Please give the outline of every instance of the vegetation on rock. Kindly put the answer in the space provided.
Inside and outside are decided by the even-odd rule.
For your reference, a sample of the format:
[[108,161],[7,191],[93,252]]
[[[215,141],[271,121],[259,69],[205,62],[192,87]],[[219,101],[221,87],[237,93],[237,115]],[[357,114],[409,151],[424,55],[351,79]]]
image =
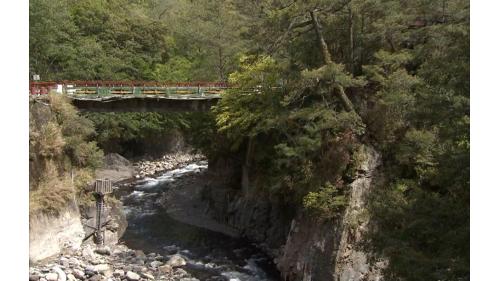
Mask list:
[[96,143],[90,140],[94,132],[92,123],[78,114],[77,110],[63,97],[59,95],[50,95],[48,104],[37,102],[30,102],[30,140],[29,144],[30,158],[30,213],[37,213],[42,212],[55,214],[72,203],[76,203],[75,198],[85,196],[85,189],[92,180],[95,169],[102,165],[103,152],[97,147]]

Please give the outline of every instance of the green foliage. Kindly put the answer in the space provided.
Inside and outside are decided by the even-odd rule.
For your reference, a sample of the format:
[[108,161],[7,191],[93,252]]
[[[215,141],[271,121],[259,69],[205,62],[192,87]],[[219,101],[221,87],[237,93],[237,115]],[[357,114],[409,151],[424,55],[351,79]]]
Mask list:
[[324,186],[320,188],[317,192],[310,192],[304,197],[303,202],[304,207],[313,215],[321,219],[330,219],[338,215],[343,208],[347,203],[346,197],[344,193],[335,186],[330,183],[331,182],[326,182]]
[[[251,57],[242,62],[241,70],[231,77],[241,89],[224,98],[215,111],[219,132],[225,135],[235,151],[243,154],[250,141],[256,142],[251,159],[256,187],[288,196],[295,193],[309,209],[333,214],[335,193],[316,188],[330,182],[342,190],[349,168],[355,165],[352,155],[353,147],[363,134],[383,153],[385,182],[370,199],[370,214],[374,225],[369,236],[375,242],[370,249],[390,260],[385,272],[387,280],[466,280],[468,275],[469,203],[469,37],[468,0],[402,2],[377,0],[353,1],[316,1],[300,2],[262,1],[255,3],[237,2],[241,13],[252,20],[250,24],[255,32],[245,34],[245,39],[252,40]],[[334,63],[326,65],[310,23],[310,13],[313,9],[321,22],[323,35]],[[337,95],[341,89],[345,89],[359,115],[343,111]]]
[[234,69],[238,52],[244,51],[244,40],[239,39],[239,35],[244,29],[241,23],[242,18],[235,12],[232,1],[189,1],[179,0],[171,5],[170,1],[145,1],[113,0],[109,1],[87,0],[80,1],[62,0],[30,0],[30,72],[40,74],[43,80],[91,80],[95,79],[108,80],[160,80],[181,81],[204,80],[226,80],[229,72]]
[[[447,18],[442,22],[435,22],[424,28],[398,35],[412,45],[410,49],[379,51],[376,55],[376,65],[363,68],[377,86],[377,105],[371,115],[375,120],[368,129],[376,138],[384,153],[387,181],[371,198],[370,211],[376,224],[371,233],[375,250],[389,258],[389,265],[385,272],[387,280],[469,280],[469,270],[469,84],[469,43],[468,11],[465,1],[447,1],[438,11],[446,11]],[[429,2],[418,7],[432,11],[433,3]],[[406,10],[401,10],[400,14],[405,15]],[[430,14],[428,22],[434,20]]]
[[190,62],[187,58],[181,57],[174,57],[164,64],[156,64],[152,73],[151,74],[151,79],[159,81],[187,81],[191,78],[190,74],[193,70],[194,67],[192,62]]
[[166,152],[170,149],[168,141],[172,138],[185,136],[187,142],[196,149],[210,154],[211,140],[215,130],[214,119],[210,114],[193,112],[179,113],[157,113],[153,112],[137,113],[130,113],[86,113],[85,116],[94,124],[96,129],[95,140],[98,146],[107,152],[115,152],[130,157],[142,156],[147,154],[156,156]]
[[[230,75],[230,81],[240,87],[225,94],[214,110],[218,132],[223,135],[234,153],[248,149],[250,141],[255,142],[250,161],[255,170],[256,184],[265,192],[287,197],[294,203],[301,204],[303,196],[328,180],[341,183],[341,177],[350,160],[349,154],[353,144],[351,136],[364,134],[364,124],[355,112],[336,111],[332,105],[336,99],[326,89],[331,88],[330,84],[359,85],[360,81],[342,73],[343,67],[335,65],[313,71],[304,71],[297,81],[286,84],[287,76],[294,75],[287,73],[286,66],[267,56],[249,56],[241,58],[240,70]],[[320,86],[309,87],[308,81],[321,81]],[[306,86],[298,88],[299,82]],[[322,99],[319,93],[324,93]]]

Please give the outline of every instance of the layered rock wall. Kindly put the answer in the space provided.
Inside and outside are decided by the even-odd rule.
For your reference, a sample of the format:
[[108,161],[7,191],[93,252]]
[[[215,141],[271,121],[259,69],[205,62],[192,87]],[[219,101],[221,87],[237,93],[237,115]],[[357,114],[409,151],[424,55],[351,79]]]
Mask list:
[[[382,280],[379,270],[383,265],[383,261],[376,264],[370,264],[360,245],[364,242],[368,219],[366,204],[367,196],[372,187],[377,168],[380,164],[380,156],[371,146],[361,146],[358,152],[361,157],[357,167],[357,175],[355,179],[350,185],[351,189],[350,198],[344,212],[334,219],[323,221],[319,221],[307,215],[301,207],[284,205],[264,197],[259,197],[255,191],[238,188],[238,179],[230,181],[236,177],[234,171],[239,169],[235,163],[216,163],[212,168],[212,173],[217,177],[222,177],[222,181],[214,181],[206,186],[204,196],[209,203],[209,212],[219,221],[227,224],[239,230],[242,235],[258,243],[272,255],[285,281],[349,281]],[[232,172],[220,172],[223,167],[232,167]]]
[[65,248],[78,249],[80,246],[84,237],[84,230],[80,220],[80,214],[75,204],[74,203],[57,215],[40,214],[30,216],[29,229],[29,239],[30,243],[29,248],[29,254],[30,262],[35,262],[59,253]]

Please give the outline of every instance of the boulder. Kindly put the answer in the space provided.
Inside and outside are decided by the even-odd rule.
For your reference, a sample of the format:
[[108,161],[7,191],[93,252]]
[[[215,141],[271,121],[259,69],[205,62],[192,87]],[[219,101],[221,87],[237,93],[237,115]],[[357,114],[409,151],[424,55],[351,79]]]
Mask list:
[[94,266],[95,271],[102,274],[107,277],[110,277],[112,274],[112,267],[110,265],[106,264],[99,264]]
[[53,272],[52,272],[50,273],[49,273],[45,275],[45,279],[48,281],[57,281],[58,279],[58,274]]
[[77,279],[84,280],[85,278],[85,274],[82,270],[78,269],[73,269],[73,274]]
[[86,259],[91,260],[95,258],[94,252],[92,251],[91,247],[88,246],[86,247],[82,250],[82,256]]
[[148,273],[142,273],[141,275],[145,278],[152,280],[156,279],[154,277],[154,276]]
[[126,274],[126,276],[127,280],[134,281],[136,281],[140,279],[140,277],[137,273],[130,271],[129,270]]
[[91,281],[102,281],[106,280],[105,277],[102,276],[98,274],[93,276],[89,279],[87,280]]
[[166,264],[170,265],[172,267],[178,267],[186,265],[186,260],[181,256],[177,254],[170,257]]
[[147,258],[143,251],[141,250],[136,250],[135,252],[135,256],[138,258],[142,259],[146,259]]
[[152,261],[150,264],[150,265],[152,268],[156,268],[162,265],[162,262],[158,261],[154,260],[156,261]]
[[172,266],[171,266],[167,264],[165,265],[163,265],[159,267],[158,266],[158,270],[163,273],[167,274],[172,272]]
[[73,267],[78,266],[82,265],[81,264],[81,262],[77,259],[73,257],[71,257],[68,261],[69,265]]
[[57,280],[60,281],[65,281],[68,279],[66,278],[66,274],[63,270],[62,271],[60,267],[56,266],[55,265],[52,269],[58,276]]
[[107,246],[103,247],[100,247],[95,250],[95,253],[97,253],[101,255],[110,255],[111,253],[111,251],[109,247]]
[[126,273],[122,270],[117,269],[117,271],[116,269],[113,273],[113,276],[117,277],[121,277],[120,278],[124,276],[125,274]]

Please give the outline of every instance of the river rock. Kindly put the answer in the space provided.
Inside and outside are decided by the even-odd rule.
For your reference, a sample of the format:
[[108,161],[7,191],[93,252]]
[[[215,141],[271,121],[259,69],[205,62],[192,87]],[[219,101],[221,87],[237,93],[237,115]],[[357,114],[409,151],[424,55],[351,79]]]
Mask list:
[[48,281],[57,281],[58,279],[58,274],[53,272],[52,272],[50,273],[49,273],[45,275],[45,279]]
[[97,272],[102,274],[107,277],[110,277],[112,274],[112,268],[107,264],[99,264],[94,267],[94,268]]
[[73,274],[69,273],[68,275],[67,273],[67,280],[70,281],[76,281],[77,280],[75,276]]
[[148,273],[142,273],[141,275],[145,278],[152,280],[154,280],[154,276]]
[[170,257],[166,264],[170,265],[172,267],[178,267],[186,265],[186,260],[181,256],[177,254]]
[[73,269],[73,274],[77,279],[84,280],[85,278],[85,274],[82,270],[78,269]]
[[66,281],[66,275],[64,271],[59,267],[58,266],[54,266],[52,269],[58,276],[57,280],[60,281]]
[[135,255],[137,258],[146,259],[147,257],[143,251],[141,250],[136,250],[135,253]]
[[120,278],[124,276],[125,274],[126,273],[122,270],[117,269],[117,271],[116,269],[113,273],[113,276],[117,277],[121,277]]
[[152,268],[156,268],[162,265],[162,262],[158,261],[154,260],[156,261],[152,261],[150,264],[150,265]]
[[135,258],[131,261],[134,263],[140,265],[144,265],[145,263],[144,259],[139,258]]
[[40,277],[38,274],[30,274],[29,279],[29,281],[39,281]]
[[159,271],[163,273],[171,273],[172,271],[172,266],[171,266],[167,264],[166,264],[164,265],[163,265],[159,267],[158,268]]
[[126,276],[127,280],[134,281],[139,280],[140,278],[140,276],[138,274],[131,271],[128,271],[126,274]]
[[111,253],[111,251],[109,247],[107,246],[103,247],[101,247],[97,248],[94,252],[102,255],[110,255]]
[[82,256],[86,259],[91,260],[95,258],[94,252],[92,250],[90,246],[88,246],[82,249]]
[[102,276],[98,274],[93,276],[89,279],[87,280],[91,281],[102,281],[106,280],[105,277]]
[[77,259],[73,257],[71,257],[68,261],[69,265],[72,267],[80,266],[81,262]]

